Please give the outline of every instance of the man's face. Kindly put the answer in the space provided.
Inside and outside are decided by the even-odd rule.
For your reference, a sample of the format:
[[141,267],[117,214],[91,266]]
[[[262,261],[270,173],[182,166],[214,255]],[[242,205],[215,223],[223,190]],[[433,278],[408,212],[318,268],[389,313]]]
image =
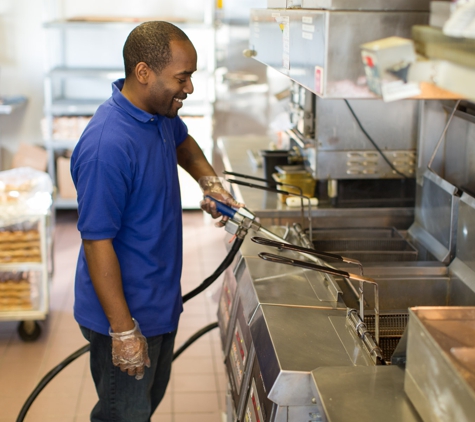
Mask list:
[[191,79],[192,74],[196,71],[197,63],[197,54],[191,42],[187,41],[172,41],[170,44],[172,55],[172,61],[158,74],[152,71],[152,79],[150,85],[148,100],[149,108],[158,114],[171,118],[176,117],[180,108],[183,106],[182,101],[186,99],[188,94],[192,94],[194,89]]

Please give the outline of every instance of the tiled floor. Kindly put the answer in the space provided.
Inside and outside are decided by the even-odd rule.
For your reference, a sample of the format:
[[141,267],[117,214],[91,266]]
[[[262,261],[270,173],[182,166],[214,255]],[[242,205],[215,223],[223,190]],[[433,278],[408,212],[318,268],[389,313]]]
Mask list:
[[[55,273],[50,292],[51,303],[49,317],[43,325],[42,335],[36,342],[26,343],[20,340],[17,334],[17,322],[0,322],[0,422],[14,422],[25,400],[42,377],[61,361],[86,343],[80,332],[72,314],[74,273],[80,240],[75,224],[75,213],[62,211],[58,216],[55,237]],[[166,395],[151,422],[171,422],[194,421],[221,422],[224,410],[225,378],[217,329],[200,338],[173,363],[172,376]],[[89,420],[89,413],[96,400],[96,395],[88,366],[89,355],[85,354],[69,365],[45,387],[29,410],[25,422],[85,422]],[[185,211],[184,216],[184,268],[182,282],[183,293],[188,292],[198,285],[217,268],[225,256],[224,231],[214,227],[214,221],[200,211]],[[186,303],[177,336],[177,347],[200,328],[216,320],[216,313],[221,276],[208,290]]]

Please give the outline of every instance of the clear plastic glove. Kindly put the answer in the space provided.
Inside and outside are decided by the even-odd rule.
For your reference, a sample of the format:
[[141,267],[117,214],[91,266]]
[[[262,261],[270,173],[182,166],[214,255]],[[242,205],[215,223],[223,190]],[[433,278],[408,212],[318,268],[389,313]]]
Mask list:
[[144,377],[145,366],[150,367],[150,360],[148,354],[148,345],[146,339],[142,334],[138,323],[134,318],[135,327],[131,330],[119,333],[113,333],[109,328],[109,333],[112,338],[112,356],[113,364],[119,367],[123,372],[127,372],[130,376],[134,376],[138,381]]
[[[224,179],[214,176],[207,176],[199,178],[199,184],[204,196],[210,196],[227,205],[236,208],[244,207],[244,204],[237,202],[234,198],[223,186]],[[222,219],[215,225],[218,227],[224,226],[228,218],[217,211],[216,203],[209,198],[205,198],[199,203],[202,210],[208,213],[214,218],[218,218],[222,216]]]

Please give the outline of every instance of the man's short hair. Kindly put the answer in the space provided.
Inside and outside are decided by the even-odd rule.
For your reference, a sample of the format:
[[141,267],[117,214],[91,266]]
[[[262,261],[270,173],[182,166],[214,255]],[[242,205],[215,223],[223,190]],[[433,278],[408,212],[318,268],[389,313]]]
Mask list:
[[169,64],[172,59],[172,55],[170,45],[170,41],[189,41],[188,37],[181,29],[170,23],[162,21],[152,21],[143,23],[135,28],[128,36],[124,45],[123,52],[125,75],[127,77],[133,73],[138,62],[145,62],[154,72],[159,73]]

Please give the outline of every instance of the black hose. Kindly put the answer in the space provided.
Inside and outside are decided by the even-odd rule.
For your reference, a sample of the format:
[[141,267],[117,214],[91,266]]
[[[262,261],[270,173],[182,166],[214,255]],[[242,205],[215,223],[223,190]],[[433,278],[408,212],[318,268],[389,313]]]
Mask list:
[[394,165],[390,162],[376,143],[367,132],[362,125],[359,119],[356,115],[353,109],[350,105],[348,101],[349,100],[344,100],[351,113],[355,119],[358,125],[364,134],[371,143],[380,154],[385,161],[391,168],[394,171],[398,174],[405,179],[409,177],[404,174],[396,169]]
[[218,327],[218,322],[214,322],[204,327],[198,331],[194,334],[173,353],[173,360],[174,360],[184,352],[188,347],[205,334],[213,329],[214,329]]
[[[43,377],[25,402],[15,422],[23,422],[29,409],[37,397],[50,381],[69,364],[90,350],[90,345],[87,344],[70,355],[50,371]],[[184,303],[203,291],[213,283],[227,268],[232,262],[244,239],[237,238],[234,242],[231,249],[223,261],[213,274],[206,279],[196,288],[182,297]],[[181,346],[173,353],[173,361],[193,343],[203,335],[217,327],[219,323],[215,322],[204,327],[193,335]]]
[[59,364],[47,373],[41,380],[27,399],[22,408],[17,418],[16,422],[23,422],[27,412],[36,398],[39,394],[54,377],[67,366],[76,359],[84,354],[90,350],[90,345],[88,344],[81,348],[76,351],[65,359]]
[[190,292],[184,295],[182,299],[184,303],[197,295],[203,291],[213,283],[229,266],[233,261],[235,256],[243,242],[244,239],[238,237],[234,242],[231,249],[223,261],[213,274],[206,279],[196,288]]

